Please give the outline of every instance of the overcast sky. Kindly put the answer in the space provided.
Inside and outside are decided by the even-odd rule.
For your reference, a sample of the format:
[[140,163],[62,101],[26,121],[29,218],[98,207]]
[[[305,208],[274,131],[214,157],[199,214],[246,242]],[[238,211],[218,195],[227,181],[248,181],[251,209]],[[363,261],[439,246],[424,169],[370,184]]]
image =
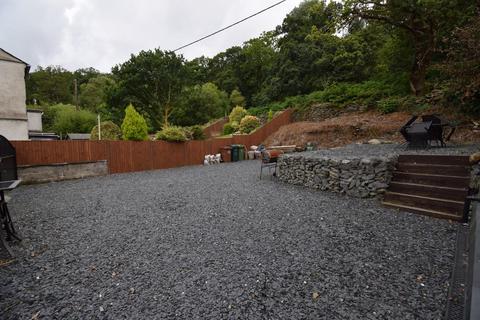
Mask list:
[[[0,47],[34,66],[60,65],[70,70],[91,66],[105,72],[109,72],[111,67],[128,59],[130,54],[158,47],[165,50],[171,50],[217,30],[275,3],[280,0],[0,0]],[[271,30],[281,23],[286,14],[299,4],[302,0],[288,0],[278,6],[219,34],[178,52],[190,59],[203,55],[212,56],[234,45],[240,45],[245,41],[266,31]]]

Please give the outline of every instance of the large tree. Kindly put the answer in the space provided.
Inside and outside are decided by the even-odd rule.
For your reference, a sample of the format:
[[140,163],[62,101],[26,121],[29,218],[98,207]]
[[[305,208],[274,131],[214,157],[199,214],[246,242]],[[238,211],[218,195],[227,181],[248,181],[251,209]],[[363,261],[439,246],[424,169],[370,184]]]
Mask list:
[[29,75],[26,85],[27,87],[27,99],[29,103],[33,103],[33,100],[40,104],[50,104],[63,103],[67,104],[73,102],[73,74],[60,66],[49,66],[45,68],[38,66],[36,70]]
[[214,82],[220,89],[225,91],[230,92],[236,88],[238,88],[240,83],[238,66],[242,63],[242,48],[239,46],[233,46],[225,51],[218,54],[208,61],[208,71],[209,75],[208,78]]
[[241,57],[241,63],[237,66],[238,70],[239,85],[238,87],[246,99],[246,104],[249,106],[259,103],[264,102],[264,97],[262,96],[262,92],[268,84],[267,81],[273,72],[277,51],[276,43],[277,39],[273,32],[267,32],[258,37],[245,42],[242,48]]
[[448,43],[446,51],[447,58],[443,66],[449,76],[448,84],[449,90],[449,98],[454,101],[455,105],[460,105],[464,110],[477,116],[480,116],[480,5],[479,7],[479,14],[472,18],[466,25],[456,29]]
[[416,95],[423,94],[425,87],[425,77],[441,37],[449,34],[451,30],[463,20],[461,18],[473,14],[474,0],[346,0],[344,4],[344,14],[347,21],[358,21],[357,19],[380,22],[408,35],[413,53],[410,72],[410,84],[412,92]]
[[152,129],[157,129],[168,124],[168,120],[179,100],[182,89],[185,83],[188,82],[188,74],[185,64],[184,58],[170,51],[163,51],[159,49],[143,51],[136,55],[131,55],[130,59],[122,64],[116,66],[111,70],[118,85],[110,96],[109,103],[112,108],[123,109],[130,103],[134,104],[139,112],[149,120]]
[[106,75],[100,75],[90,79],[87,83],[83,83],[80,87],[80,93],[79,98],[80,106],[89,110],[96,112],[106,104],[107,100],[107,94],[110,89],[115,85],[115,81],[110,77]]
[[324,63],[320,62],[325,53],[325,49],[332,45],[319,40],[321,34],[328,43],[339,40],[335,36],[338,11],[338,4],[334,2],[327,3],[319,0],[306,0],[288,14],[281,26],[277,27],[276,32],[279,38],[278,43],[279,52],[274,69],[275,73],[270,82],[272,98],[277,99],[288,96],[308,93],[322,88],[321,78],[329,75],[323,73]]
[[73,76],[77,81],[77,85],[80,86],[89,82],[89,80],[98,76],[101,74],[100,71],[92,67],[87,67],[89,68],[82,68],[78,69],[73,72]]
[[172,115],[172,121],[177,125],[189,126],[199,124],[203,124],[212,119],[222,117],[227,111],[229,104],[228,96],[226,92],[219,90],[215,84],[211,83],[206,83],[202,85],[197,85],[190,87],[185,87],[182,93],[181,98]]

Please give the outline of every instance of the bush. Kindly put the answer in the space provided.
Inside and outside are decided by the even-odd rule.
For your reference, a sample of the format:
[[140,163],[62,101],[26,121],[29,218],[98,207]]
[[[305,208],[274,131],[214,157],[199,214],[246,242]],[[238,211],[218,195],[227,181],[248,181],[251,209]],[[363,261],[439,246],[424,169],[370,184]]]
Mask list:
[[236,106],[245,106],[245,99],[241,93],[238,89],[235,89],[231,92],[230,97],[230,101],[231,105]]
[[234,133],[237,131],[238,131],[239,126],[237,122],[228,122],[230,123],[226,123],[223,128],[223,135],[229,135]]
[[90,111],[84,110],[77,110],[73,107],[56,107],[54,113],[53,125],[52,125],[51,129],[58,134],[63,135],[70,133],[89,133],[96,124],[96,115]]
[[237,106],[233,108],[229,116],[230,123],[231,122],[235,122],[240,123],[240,122],[248,113],[244,108],[240,106]]
[[75,106],[67,104],[57,104],[55,105],[38,106],[43,112],[42,120],[43,130],[46,132],[55,132],[54,125],[54,123],[58,113],[59,112],[66,109],[75,110]]
[[125,110],[125,117],[121,126],[122,131],[124,140],[143,141],[148,140],[148,128],[147,124],[145,120],[135,109],[131,103]]
[[223,127],[223,135],[229,135],[234,133],[235,132],[235,128],[233,127],[231,123],[226,123]]
[[398,98],[394,97],[390,97],[379,101],[377,104],[377,108],[381,113],[386,114],[391,113],[397,111],[400,105],[400,102]]
[[247,113],[260,117],[268,114],[269,110],[275,112],[283,110],[287,108],[294,108],[302,113],[313,105],[324,103],[330,103],[333,107],[341,108],[352,105],[375,106],[379,100],[392,96],[409,95],[408,76],[397,76],[397,78],[378,80],[371,80],[360,83],[335,83],[328,86],[323,90],[311,92],[310,94],[287,97],[281,102],[275,102],[264,106],[249,108]]
[[184,128],[177,126],[168,126],[163,129],[157,133],[156,138],[158,140],[162,140],[170,142],[183,142],[187,141],[187,136],[185,131]]
[[[111,121],[103,121],[105,122],[101,122],[101,140],[120,140],[121,138],[122,132],[120,128],[114,123]],[[96,125],[92,130],[90,140],[98,140],[98,125]]]
[[254,116],[251,116],[247,115],[241,120],[239,129],[241,133],[249,133],[251,132],[260,126],[260,122],[258,118]]
[[267,119],[269,122],[273,119],[274,115],[274,113],[272,109],[271,108],[268,112]]
[[206,137],[203,130],[203,127],[199,125],[193,125],[195,126],[188,127],[185,129],[189,131],[191,137],[190,138],[190,139],[197,140],[204,140]]

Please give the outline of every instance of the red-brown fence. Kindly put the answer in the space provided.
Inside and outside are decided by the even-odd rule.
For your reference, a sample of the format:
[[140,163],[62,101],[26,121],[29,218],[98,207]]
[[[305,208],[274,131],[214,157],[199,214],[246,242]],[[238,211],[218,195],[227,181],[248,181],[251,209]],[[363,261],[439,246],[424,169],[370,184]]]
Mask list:
[[218,120],[214,122],[205,128],[204,129],[203,131],[206,137],[209,138],[213,137],[213,136],[221,134],[223,130],[223,126],[229,121],[228,117],[224,117],[224,118]]
[[17,159],[18,165],[29,165],[84,162],[103,160],[107,160],[110,173],[117,173],[159,169],[198,164],[202,164],[205,155],[218,153],[221,147],[232,144],[242,144],[247,146],[258,145],[282,126],[291,122],[292,110],[286,110],[264,126],[249,135],[237,135],[227,138],[215,138],[198,141],[189,141],[182,143],[173,143],[161,141],[146,141],[142,142],[132,141],[12,141],[17,153]]

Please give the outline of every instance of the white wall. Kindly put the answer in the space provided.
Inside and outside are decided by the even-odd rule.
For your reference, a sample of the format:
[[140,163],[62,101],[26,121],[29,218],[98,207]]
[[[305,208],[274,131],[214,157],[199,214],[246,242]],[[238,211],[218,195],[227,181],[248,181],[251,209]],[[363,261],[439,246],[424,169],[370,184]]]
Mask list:
[[28,140],[28,126],[26,120],[10,120],[0,119],[0,135],[4,136],[9,140]]
[[6,61],[0,61],[0,134],[5,136],[8,140],[28,140],[27,114],[25,102],[26,100],[26,93],[24,75],[25,77],[25,64]]
[[31,131],[38,132],[42,132],[42,114],[41,112],[37,112],[27,111],[28,123],[28,130]]

